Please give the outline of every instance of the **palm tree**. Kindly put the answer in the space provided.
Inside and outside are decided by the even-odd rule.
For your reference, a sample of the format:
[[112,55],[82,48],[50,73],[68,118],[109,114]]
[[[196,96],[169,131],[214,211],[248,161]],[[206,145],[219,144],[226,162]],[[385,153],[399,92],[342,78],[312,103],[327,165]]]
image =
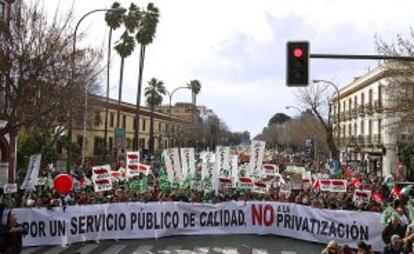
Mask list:
[[201,87],[201,83],[197,80],[191,80],[190,83],[187,84],[187,86],[192,92],[192,103],[195,108],[196,105],[196,98],[200,91],[202,86]]
[[124,64],[125,58],[126,58],[131,55],[135,47],[135,42],[133,37],[129,35],[127,31],[125,31],[121,37],[121,40],[117,42],[115,49],[120,56],[121,57],[120,74],[119,86],[118,97],[117,119],[116,124],[117,128],[119,128],[120,124],[120,107],[122,96],[123,75],[124,69]]
[[[106,100],[105,123],[104,136],[104,140],[105,152],[107,148],[107,138],[108,128],[109,106],[109,101],[110,79],[110,63],[111,59],[112,39],[112,32],[121,26],[122,22],[122,14],[116,12],[112,12],[110,11],[105,14],[105,20],[106,24],[110,27],[109,34],[108,46],[107,65],[107,77]],[[114,2],[111,7],[112,8],[119,8],[120,6],[119,2]]]
[[154,123],[154,112],[155,106],[161,105],[163,99],[162,95],[166,95],[166,89],[164,85],[163,81],[152,78],[148,83],[148,87],[145,88],[145,93],[147,105],[149,106],[151,110],[150,121],[150,132],[149,147],[149,151],[151,155],[154,153],[154,132],[153,127]]
[[140,114],[139,110],[141,99],[142,81],[144,65],[145,53],[146,46],[152,43],[155,36],[157,26],[159,19],[159,11],[157,7],[152,3],[148,3],[146,10],[142,12],[142,14],[139,27],[135,37],[140,45],[140,50],[139,69],[138,80],[137,99],[135,116],[134,137],[133,146],[134,150],[138,149],[139,131],[139,122]]

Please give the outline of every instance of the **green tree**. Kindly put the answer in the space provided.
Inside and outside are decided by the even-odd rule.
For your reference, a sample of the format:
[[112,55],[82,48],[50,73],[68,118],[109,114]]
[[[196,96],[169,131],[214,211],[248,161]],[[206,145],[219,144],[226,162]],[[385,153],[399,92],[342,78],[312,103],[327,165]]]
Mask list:
[[134,139],[133,146],[134,150],[138,149],[139,131],[139,123],[140,113],[139,109],[141,101],[142,82],[144,65],[145,55],[146,46],[152,43],[156,33],[156,30],[159,19],[159,11],[157,7],[153,3],[149,3],[145,11],[142,11],[141,16],[140,23],[135,37],[140,45],[139,71],[138,78],[138,82],[137,97],[135,118],[134,135]]
[[289,120],[291,119],[291,117],[283,113],[277,113],[271,117],[268,123],[269,128],[271,125],[278,124],[283,124]]
[[163,99],[162,95],[166,95],[166,90],[163,81],[152,78],[148,83],[148,87],[146,87],[145,91],[146,101],[151,110],[150,121],[150,129],[149,150],[150,154],[154,154],[154,127],[153,129],[154,121],[154,112],[155,106],[157,106],[161,104]]
[[[107,76],[106,99],[105,120],[104,135],[104,139],[105,151],[106,149],[108,128],[109,108],[109,101],[110,79],[110,65],[111,61],[112,39],[112,35],[113,31],[119,28],[122,24],[123,19],[123,15],[119,13],[110,11],[105,14],[105,21],[109,28],[110,28],[109,33],[108,45],[107,60]],[[121,6],[118,2],[114,2],[111,7],[112,8],[118,8]]]

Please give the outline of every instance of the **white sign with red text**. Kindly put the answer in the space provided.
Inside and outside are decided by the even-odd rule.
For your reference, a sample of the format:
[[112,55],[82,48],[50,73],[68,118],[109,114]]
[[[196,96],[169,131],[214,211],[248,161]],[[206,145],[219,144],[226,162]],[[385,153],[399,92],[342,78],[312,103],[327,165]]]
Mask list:
[[109,165],[104,165],[100,166],[92,167],[92,179],[94,187],[95,192],[107,191],[112,189],[112,187],[111,170]]

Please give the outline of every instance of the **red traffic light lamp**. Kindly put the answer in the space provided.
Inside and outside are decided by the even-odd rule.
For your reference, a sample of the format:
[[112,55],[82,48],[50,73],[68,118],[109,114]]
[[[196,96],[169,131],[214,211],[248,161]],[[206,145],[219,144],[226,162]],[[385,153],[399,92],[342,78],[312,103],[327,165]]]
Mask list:
[[295,87],[308,86],[309,82],[309,42],[303,41],[299,41],[297,42],[288,42],[287,45],[287,85]]

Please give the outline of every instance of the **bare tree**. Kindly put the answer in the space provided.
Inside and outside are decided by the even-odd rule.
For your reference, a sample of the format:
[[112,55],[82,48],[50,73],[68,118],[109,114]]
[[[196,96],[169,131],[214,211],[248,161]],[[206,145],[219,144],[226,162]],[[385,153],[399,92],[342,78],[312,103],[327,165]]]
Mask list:
[[49,24],[46,16],[38,3],[27,6],[21,1],[16,1],[12,9],[10,26],[1,26],[0,36],[0,119],[7,122],[6,127],[0,130],[0,136],[10,134],[15,136],[21,128],[38,128],[50,139],[45,140],[45,145],[50,145],[67,130],[69,123],[82,123],[84,92],[85,87],[90,92],[96,92],[98,88],[97,83],[100,71],[99,64],[101,57],[100,51],[88,48],[76,51],[76,66],[74,78],[72,81],[71,62],[73,35],[73,29],[71,25],[73,18],[73,14],[71,10],[67,13],[62,15],[56,11],[53,21]]
[[329,86],[317,83],[304,88],[299,89],[297,93],[296,92],[296,97],[299,101],[302,104],[303,108],[310,109],[319,121],[326,133],[326,142],[328,146],[331,153],[332,158],[337,159],[339,158],[339,152],[334,140],[333,132],[333,128],[331,122],[331,106],[329,96],[327,92]]

